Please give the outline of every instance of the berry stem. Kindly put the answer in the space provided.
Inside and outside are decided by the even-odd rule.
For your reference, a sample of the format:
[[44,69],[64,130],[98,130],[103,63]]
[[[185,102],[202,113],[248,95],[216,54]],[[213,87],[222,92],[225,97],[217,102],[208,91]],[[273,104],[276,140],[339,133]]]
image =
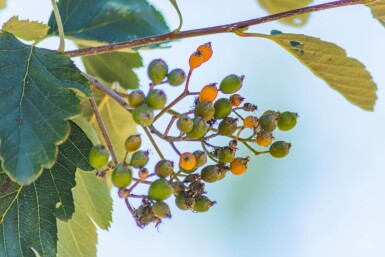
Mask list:
[[165,158],[159,148],[152,136],[150,132],[147,128],[142,126],[142,128],[145,132],[148,138],[152,144],[159,156],[162,160],[165,160]]
[[171,129],[172,126],[175,121],[178,117],[177,116],[173,116],[170,121],[163,135],[163,138],[167,137],[168,134],[170,129]]
[[67,56],[72,57],[87,56],[111,52],[126,48],[131,48],[149,45],[157,43],[167,42],[180,39],[222,33],[232,33],[242,28],[269,22],[288,17],[330,9],[353,5],[367,4],[369,0],[338,0],[340,1],[335,1],[287,11],[254,19],[237,22],[229,24],[203,28],[179,32],[175,31],[168,33],[134,40],[94,47],[85,48],[66,52]]
[[207,149],[205,144],[203,141],[201,142],[202,148],[207,155],[212,161],[216,163],[218,162],[214,157],[210,151],[207,150],[209,149]]
[[60,12],[57,5],[56,0],[51,0],[52,5],[54,14],[58,29],[60,40],[58,51],[60,52],[64,52],[65,48],[65,38],[63,26],[61,18]]
[[170,142],[170,144],[173,149],[178,155],[179,157],[181,154],[181,153],[177,148],[173,142]]
[[107,131],[105,127],[104,123],[99,111],[95,100],[93,99],[95,98],[90,98],[89,101],[91,105],[91,107],[95,115],[97,122],[102,133],[104,139],[111,154],[112,159],[115,165],[116,165],[119,163],[113,146]]
[[181,95],[180,95],[176,98],[167,106],[154,117],[154,124],[156,120],[157,120],[165,113],[169,111],[173,106],[179,102],[185,97],[187,96],[189,92],[185,90],[186,91],[183,91]]

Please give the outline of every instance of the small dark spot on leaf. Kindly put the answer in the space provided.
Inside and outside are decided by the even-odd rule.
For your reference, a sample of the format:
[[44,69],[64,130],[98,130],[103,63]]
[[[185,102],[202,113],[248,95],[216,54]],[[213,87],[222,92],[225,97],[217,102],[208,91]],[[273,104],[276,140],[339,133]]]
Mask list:
[[282,32],[278,30],[271,30],[271,35],[282,34]]
[[290,45],[293,47],[295,47],[299,45],[304,45],[302,43],[295,41],[290,41]]

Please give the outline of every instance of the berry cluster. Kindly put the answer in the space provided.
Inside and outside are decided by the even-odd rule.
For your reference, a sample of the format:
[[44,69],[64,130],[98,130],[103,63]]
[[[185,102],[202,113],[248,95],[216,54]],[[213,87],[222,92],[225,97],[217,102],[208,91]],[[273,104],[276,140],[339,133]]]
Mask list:
[[[226,76],[219,84],[211,83],[203,86],[199,92],[189,92],[189,82],[193,71],[209,60],[213,53],[210,42],[200,46],[190,57],[189,61],[190,69],[187,75],[182,69],[175,69],[169,72],[166,62],[161,59],[153,60],[148,66],[148,75],[151,81],[150,87],[147,95],[141,90],[135,90],[126,95],[134,121],[143,129],[158,154],[160,159],[153,168],[148,167],[149,155],[149,150],[141,150],[142,140],[141,135],[132,135],[124,142],[127,153],[125,158],[121,163],[111,164],[103,170],[108,163],[109,157],[109,151],[105,146],[97,145],[90,151],[89,158],[91,165],[100,170],[99,174],[112,169],[112,184],[119,189],[119,196],[124,199],[138,226],[142,228],[151,223],[160,224],[162,219],[171,217],[170,208],[165,201],[174,195],[175,206],[182,210],[191,210],[195,212],[206,212],[216,203],[208,198],[205,191],[206,183],[212,183],[222,180],[228,172],[238,176],[246,172],[250,157],[237,155],[239,143],[243,145],[255,155],[270,153],[272,157],[281,158],[289,153],[291,144],[283,141],[275,141],[272,133],[277,128],[282,131],[289,131],[296,125],[298,114],[290,112],[278,112],[269,110],[258,116],[254,113],[258,110],[255,104],[244,102],[245,98],[236,93],[243,87],[244,77],[233,74]],[[167,105],[167,93],[155,87],[162,84],[177,86],[185,83],[184,92]],[[170,144],[178,157],[177,162],[168,156],[165,158],[156,143],[152,135],[156,136]],[[178,112],[172,109],[178,102],[189,96],[195,96],[193,109],[185,112]],[[180,152],[176,146],[177,142],[200,142],[202,148],[189,152]],[[166,113],[172,116],[164,132],[159,131],[156,127],[156,121]],[[137,195],[132,192],[139,184],[145,184],[149,186],[146,195]],[[228,138],[228,144],[220,146],[213,144],[212,140],[217,137]],[[141,198],[141,205],[137,208],[132,208],[129,198]],[[262,147],[269,147],[267,151],[258,151],[254,149],[253,144]],[[170,136],[170,131],[178,131],[178,135]],[[137,178],[133,176],[133,170],[137,170]]]

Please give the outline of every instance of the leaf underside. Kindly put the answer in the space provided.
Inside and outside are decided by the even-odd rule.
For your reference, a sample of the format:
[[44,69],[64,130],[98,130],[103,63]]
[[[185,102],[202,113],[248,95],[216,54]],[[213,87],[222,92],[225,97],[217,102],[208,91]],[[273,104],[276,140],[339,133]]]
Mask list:
[[355,59],[347,57],[345,50],[335,44],[323,41],[317,38],[296,34],[278,34],[267,37],[280,45],[293,55],[302,63],[310,69],[314,74],[322,79],[332,88],[336,90],[344,96],[347,100],[365,110],[373,110],[377,98],[376,94],[377,86],[373,81],[371,76],[362,63]]
[[[60,11],[64,29],[66,36],[83,40],[95,41],[109,43],[121,42],[164,33],[168,32],[168,28],[161,14],[145,0],[111,0],[107,1],[103,0],[59,0],[58,7]],[[52,26],[49,34],[58,35],[58,31],[56,21],[52,12],[48,25]]]
[[385,0],[378,0],[371,4],[366,5],[371,9],[371,10],[373,17],[377,19],[384,27],[385,25]]
[[2,169],[10,178],[20,184],[25,185],[30,183],[37,179],[42,172],[44,168],[49,168],[54,165],[57,153],[57,145],[65,141],[69,132],[69,126],[66,120],[81,113],[80,102],[76,95],[75,90],[86,95],[90,95],[88,82],[74,65],[70,59],[58,52],[39,48],[24,44],[18,40],[10,33],[3,31],[0,35],[0,136],[1,143],[0,148],[0,160],[2,160]]
[[26,40],[36,40],[34,41],[40,40],[46,36],[48,32],[49,28],[49,26],[39,22],[26,20],[19,20],[18,16],[13,16],[13,17],[3,24],[3,30],[13,34],[14,35],[19,38]]
[[[308,6],[312,1],[313,0],[258,0],[259,4],[270,14],[274,14],[287,11],[304,7]],[[288,25],[295,26],[301,26],[307,23],[310,14],[308,13],[309,14],[304,14],[295,16],[287,17],[279,20],[282,22]]]
[[75,174],[77,167],[87,170],[93,169],[88,162],[87,155],[92,146],[91,142],[78,126],[71,121],[71,132],[69,138],[64,144],[60,145],[56,164],[50,169],[46,169],[40,177],[34,182],[27,186],[21,186],[11,181],[4,172],[0,170],[0,256],[9,257],[35,257],[34,250],[41,256],[48,257],[52,257],[56,256],[57,248],[57,233],[56,218],[67,221],[71,218],[75,208],[72,195],[71,190],[75,185]]

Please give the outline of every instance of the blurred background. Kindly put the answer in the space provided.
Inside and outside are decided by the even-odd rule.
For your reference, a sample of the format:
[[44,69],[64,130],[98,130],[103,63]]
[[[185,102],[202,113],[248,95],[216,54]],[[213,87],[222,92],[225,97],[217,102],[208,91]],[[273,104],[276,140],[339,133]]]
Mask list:
[[[305,27],[295,28],[274,22],[249,28],[251,32],[268,33],[273,29],[318,37],[326,41],[333,42],[346,49],[348,56],[357,58],[368,68],[378,86],[378,101],[373,112],[366,112],[354,106],[316,77],[293,57],[274,43],[263,39],[251,38],[240,38],[232,34],[222,34],[181,40],[168,44],[169,48],[141,52],[145,66],[154,58],[164,58],[170,67],[188,69],[187,59],[199,44],[211,41],[214,52],[212,59],[194,72],[190,86],[197,91],[204,85],[211,82],[219,82],[227,75],[232,73],[245,75],[244,86],[240,92],[248,102],[256,103],[260,110],[258,114],[268,109],[299,112],[298,126],[290,132],[275,132],[275,138],[293,143],[289,157],[281,159],[274,159],[268,155],[252,158],[248,173],[238,178],[229,173],[223,181],[206,187],[209,197],[218,202],[208,213],[198,214],[172,209],[173,219],[166,221],[157,229],[150,226],[142,230],[137,228],[123,201],[116,197],[116,189],[112,192],[114,203],[113,223],[109,231],[99,231],[98,257],[125,256],[210,257],[214,256],[271,257],[339,257],[343,256],[366,257],[385,256],[385,171],[384,167],[385,151],[385,68],[385,29],[372,17],[369,9],[363,6],[353,6],[313,13]],[[206,1],[202,0],[188,1],[179,0],[179,4],[184,20],[183,30],[212,26],[260,17],[267,14],[258,4],[256,0]],[[0,13],[1,24],[16,14],[21,18],[47,22],[51,9],[50,1],[34,0],[8,0],[8,8]],[[151,1],[164,15],[171,29],[178,26],[178,18],[169,1]],[[149,82],[143,67],[137,70],[144,88]],[[56,38],[43,42],[43,46],[54,49],[59,44]],[[165,88],[170,99],[179,94],[182,89]],[[192,105],[192,101],[184,101],[184,109]],[[252,155],[245,149],[241,148],[241,155]],[[74,47],[68,41],[67,50]],[[327,1],[313,1],[317,4]]]

